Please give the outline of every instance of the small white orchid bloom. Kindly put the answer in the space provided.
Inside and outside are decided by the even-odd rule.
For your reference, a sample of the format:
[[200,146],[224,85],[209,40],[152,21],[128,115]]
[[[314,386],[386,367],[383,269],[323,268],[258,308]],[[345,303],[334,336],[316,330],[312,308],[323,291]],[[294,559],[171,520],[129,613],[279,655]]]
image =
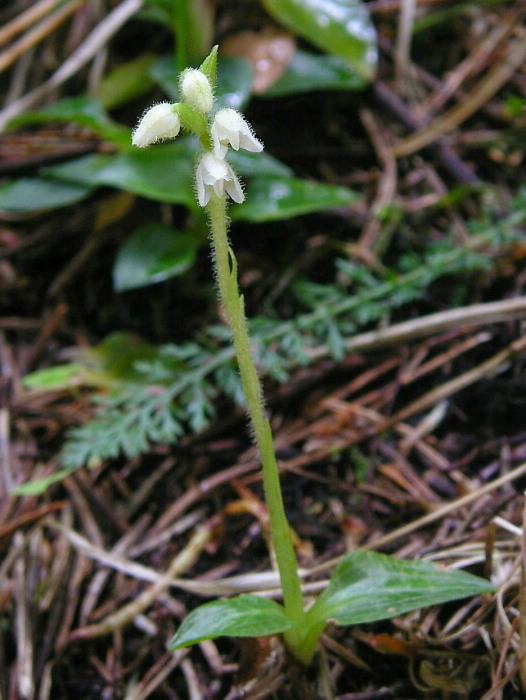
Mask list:
[[197,69],[186,69],[182,75],[180,85],[181,94],[186,102],[194,107],[202,113],[207,113],[211,111],[214,102],[213,91],[209,81],[205,74]]
[[241,114],[232,108],[223,108],[216,113],[211,129],[211,134],[214,145],[214,153],[217,158],[221,158],[225,156],[228,142],[236,151],[240,148],[253,152],[259,152],[263,150],[263,145],[254,135],[250,126]]
[[196,172],[196,181],[199,206],[204,207],[208,204],[212,191],[219,197],[223,196],[225,192],[237,203],[244,202],[244,193],[241,185],[236,175],[226,160],[218,158],[212,153],[205,153],[200,160]]
[[167,103],[161,103],[152,107],[144,114],[139,123],[132,136],[132,144],[137,147],[144,148],[150,145],[163,140],[175,138],[179,133],[181,126],[179,117],[174,111],[171,104]]

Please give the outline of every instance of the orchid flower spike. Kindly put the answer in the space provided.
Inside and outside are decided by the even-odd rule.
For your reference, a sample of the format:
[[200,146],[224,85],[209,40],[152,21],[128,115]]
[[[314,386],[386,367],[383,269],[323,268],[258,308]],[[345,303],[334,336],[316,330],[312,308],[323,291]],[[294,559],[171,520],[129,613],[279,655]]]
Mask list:
[[160,103],[150,108],[143,116],[133,134],[132,139],[132,144],[137,147],[143,148],[163,140],[175,138],[179,133],[181,126],[179,117],[173,109],[171,104],[167,103]]
[[218,158],[223,158],[227,151],[227,143],[236,150],[242,149],[253,152],[259,152],[263,150],[263,144],[255,137],[249,124],[240,113],[233,109],[229,108],[225,108],[218,111],[215,116],[210,131],[214,146],[214,155]]
[[180,83],[180,89],[183,100],[192,106],[202,113],[207,113],[212,110],[214,99],[212,87],[208,79],[204,73],[197,69],[187,69],[182,73]]
[[208,152],[203,155],[200,160],[197,168],[196,179],[198,202],[201,207],[205,207],[209,202],[212,191],[220,198],[226,193],[237,203],[244,202],[244,193],[241,185],[236,175],[227,161],[221,158],[217,158],[213,153]]

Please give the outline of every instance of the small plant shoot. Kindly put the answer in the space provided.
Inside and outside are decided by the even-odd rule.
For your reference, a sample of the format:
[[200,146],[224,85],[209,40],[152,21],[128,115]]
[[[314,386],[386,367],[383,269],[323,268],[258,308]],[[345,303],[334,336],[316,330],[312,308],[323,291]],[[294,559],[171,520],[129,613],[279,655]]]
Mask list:
[[370,622],[388,618],[416,609],[449,601],[492,592],[494,587],[487,581],[460,571],[444,571],[431,563],[402,561],[374,552],[356,551],[343,558],[336,567],[329,585],[308,610],[303,598],[294,547],[284,508],[270,425],[265,413],[261,384],[251,353],[243,297],[239,292],[237,277],[237,262],[228,240],[227,199],[241,204],[246,199],[242,184],[227,158],[231,149],[260,153],[264,148],[242,115],[232,108],[216,109],[214,95],[217,57],[216,46],[198,69],[188,69],[181,74],[180,87],[181,103],[156,105],[144,115],[133,135],[133,145],[141,148],[176,137],[182,129],[197,135],[202,151],[195,167],[195,189],[198,205],[206,210],[209,222],[212,253],[220,299],[231,331],[244,397],[261,463],[264,489],[271,529],[273,547],[281,584],[282,604],[254,595],[244,595],[203,605],[188,614],[168,647],[175,650],[220,636],[249,637],[282,634],[288,651],[303,664],[308,665],[315,654],[321,633],[329,622],[344,625]]

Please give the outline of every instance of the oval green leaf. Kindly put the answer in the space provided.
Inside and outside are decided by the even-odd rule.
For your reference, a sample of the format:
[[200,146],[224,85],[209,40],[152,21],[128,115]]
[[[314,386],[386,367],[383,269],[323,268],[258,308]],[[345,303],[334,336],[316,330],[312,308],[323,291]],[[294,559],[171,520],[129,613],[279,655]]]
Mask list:
[[376,32],[368,14],[365,4],[360,0],[263,0],[264,5],[270,14],[283,24],[308,40],[314,45],[329,53],[337,55],[346,60],[363,79],[369,81],[374,77],[378,56]]
[[181,232],[159,222],[146,225],[135,231],[119,250],[113,270],[113,280],[115,290],[120,292],[138,288],[161,282],[182,274],[192,266],[200,243],[196,236],[188,232]]
[[336,568],[330,583],[307,614],[309,626],[325,621],[333,621],[341,625],[365,623],[390,618],[420,608],[477,595],[493,592],[495,588],[490,582],[461,571],[443,571],[432,563],[403,561],[375,552],[356,551],[343,559]]
[[46,173],[54,178],[93,187],[100,186],[116,187],[154,200],[185,205],[189,208],[196,209],[193,180],[194,158],[195,147],[190,139],[181,139],[176,142],[163,144],[142,150],[137,149],[114,156],[99,155],[86,157],[46,169]]
[[84,96],[76,97],[66,98],[36,111],[21,115],[9,122],[9,129],[17,128],[21,126],[53,122],[68,123],[74,123],[80,126],[90,129],[105,139],[113,142],[121,147],[129,147],[129,129],[114,122],[107,116],[99,100]]
[[256,177],[250,181],[247,187],[247,195],[244,203],[231,207],[231,219],[255,222],[263,222],[287,219],[293,217],[335,208],[346,207],[356,203],[359,195],[346,188],[299,179],[287,177]]
[[272,98],[301,93],[305,93],[313,91],[343,90],[361,90],[367,85],[366,81],[346,62],[338,56],[318,55],[298,50],[295,54],[286,71],[280,79],[269,88],[262,96]]
[[65,207],[79,202],[88,197],[92,193],[92,188],[89,184],[67,183],[52,179],[34,177],[36,178],[21,178],[0,186],[0,211],[16,213],[30,213]]
[[177,632],[168,645],[170,651],[190,646],[204,640],[213,639],[221,636],[236,637],[257,637],[281,633],[292,628],[293,624],[286,616],[282,606],[271,600],[254,596],[240,596],[222,601],[214,601],[200,606],[192,611],[183,621]]

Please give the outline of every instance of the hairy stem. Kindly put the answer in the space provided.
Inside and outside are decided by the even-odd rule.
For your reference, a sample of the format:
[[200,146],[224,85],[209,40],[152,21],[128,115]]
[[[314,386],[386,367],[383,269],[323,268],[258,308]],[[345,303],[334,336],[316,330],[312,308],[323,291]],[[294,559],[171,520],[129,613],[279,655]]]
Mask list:
[[[272,540],[282,587],[284,607],[291,620],[298,625],[304,620],[303,603],[295,556],[289,526],[286,518],[280,486],[278,469],[273,446],[270,424],[265,414],[261,385],[250,350],[250,343],[247,328],[243,297],[239,293],[237,278],[237,263],[228,242],[226,207],[225,197],[218,197],[212,193],[208,206],[211,230],[213,254],[221,300],[231,329],[242,385],[251,422],[262,465],[264,489],[269,516]],[[285,637],[290,649],[294,654],[294,647],[300,636],[292,633]]]

